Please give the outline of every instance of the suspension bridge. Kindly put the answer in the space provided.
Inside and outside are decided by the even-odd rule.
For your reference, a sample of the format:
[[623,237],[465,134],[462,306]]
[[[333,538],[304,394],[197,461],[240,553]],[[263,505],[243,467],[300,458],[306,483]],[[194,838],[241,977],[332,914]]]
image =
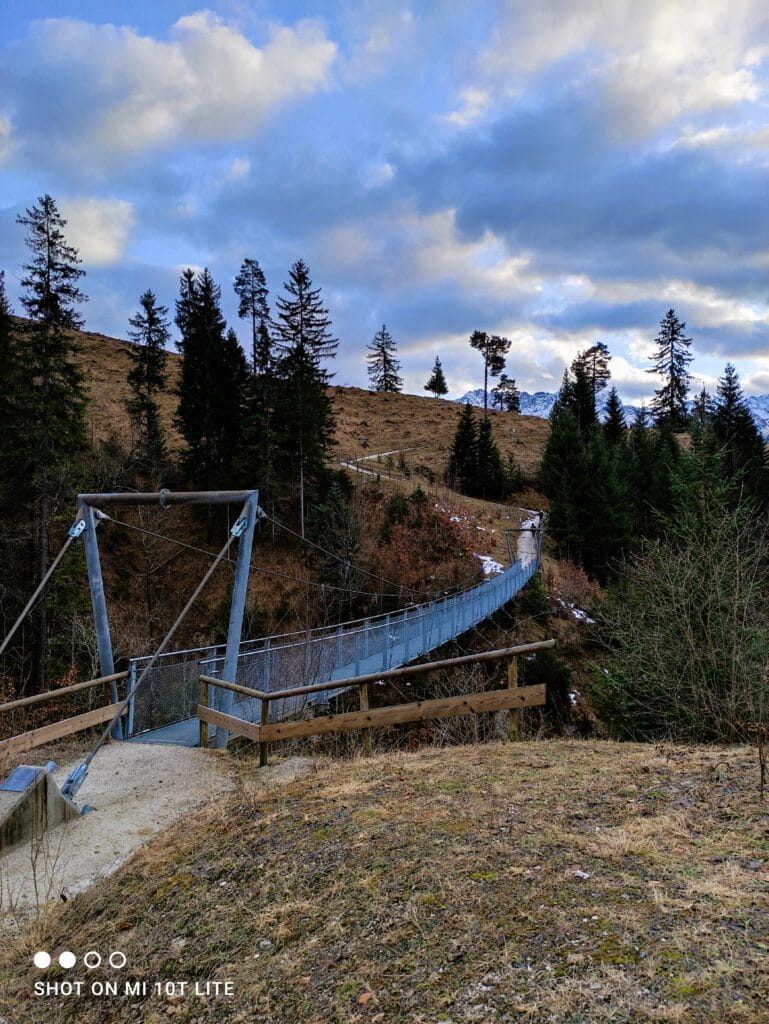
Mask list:
[[[0,754],[19,752],[96,724],[108,724],[84,762],[71,772],[60,792],[50,781],[51,768],[18,770],[0,785],[0,819],[7,803],[9,815],[26,827],[33,816],[42,814],[49,826],[80,812],[72,802],[101,746],[109,737],[134,742],[197,746],[201,733],[200,692],[213,684],[212,721],[217,722],[215,746],[226,747],[228,731],[238,723],[260,723],[259,727],[241,727],[240,734],[269,733],[272,723],[325,713],[331,700],[357,680],[392,673],[462,635],[504,606],[524,587],[539,567],[543,519],[538,513],[521,525],[515,553],[507,536],[511,566],[467,589],[393,612],[305,632],[241,641],[241,636],[255,523],[259,512],[257,491],[177,493],[162,491],[157,494],[79,494],[78,516],[62,549],[0,647],[1,654],[72,542],[83,535],[102,677],[65,688],[74,691],[101,684],[110,686],[112,702],[105,707],[0,742]],[[113,505],[230,503],[243,501],[243,507],[226,540],[190,598],[152,657],[131,658],[127,672],[115,673],[96,531],[98,523],[112,518],[100,507]],[[221,647],[169,651],[174,634],[236,539],[238,543],[227,643]],[[61,695],[61,689],[1,705],[4,712]],[[510,707],[529,699],[509,691],[499,706]],[[118,695],[118,682],[127,681],[123,699]]]
[[[141,742],[197,744],[199,734],[196,710],[200,693],[200,675],[226,678],[245,687],[273,693],[295,685],[327,682],[387,671],[410,663],[462,635],[504,606],[527,584],[539,566],[541,535],[538,515],[524,523],[518,535],[517,559],[505,570],[460,593],[397,611],[335,626],[242,642],[238,651],[234,679],[224,672],[226,654],[223,648],[202,648],[170,652],[157,658],[127,708],[126,737]],[[317,695],[305,695],[270,701],[270,722],[322,711],[340,691],[332,689]],[[229,713],[249,721],[260,721],[261,701],[236,695]],[[130,663],[128,688],[130,693],[150,658],[134,658]]]

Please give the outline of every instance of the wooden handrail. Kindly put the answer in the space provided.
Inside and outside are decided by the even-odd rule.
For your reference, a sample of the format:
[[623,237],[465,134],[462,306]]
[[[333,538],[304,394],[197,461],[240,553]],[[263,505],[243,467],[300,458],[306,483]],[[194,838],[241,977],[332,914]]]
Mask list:
[[28,706],[61,696],[71,694],[97,685],[104,684],[123,679],[129,675],[125,672],[115,673],[94,679],[66,686],[59,689],[19,699],[0,705],[0,713],[18,708]]
[[455,658],[392,669],[370,674],[300,687],[268,692],[260,691],[214,677],[201,675],[201,681],[240,693],[247,696],[265,701],[271,701],[335,689],[359,686],[378,681],[409,676],[463,665],[515,656],[555,646],[556,641],[552,639],[523,645]]

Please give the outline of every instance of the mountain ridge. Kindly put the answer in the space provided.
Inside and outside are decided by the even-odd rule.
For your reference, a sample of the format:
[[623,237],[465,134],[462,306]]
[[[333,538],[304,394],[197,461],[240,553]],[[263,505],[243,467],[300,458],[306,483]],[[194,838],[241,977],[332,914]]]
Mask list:
[[[539,391],[532,393],[520,391],[520,410],[521,414],[545,419],[549,417],[558,393]],[[744,400],[763,439],[769,442],[769,394],[754,396],[747,396]],[[459,404],[469,404],[475,407],[483,407],[483,388],[477,388],[469,391],[455,401]],[[629,425],[631,424],[641,407],[623,403],[622,407]],[[600,396],[598,406],[599,417],[604,415],[606,398]],[[690,400],[688,405],[691,410],[694,403]]]

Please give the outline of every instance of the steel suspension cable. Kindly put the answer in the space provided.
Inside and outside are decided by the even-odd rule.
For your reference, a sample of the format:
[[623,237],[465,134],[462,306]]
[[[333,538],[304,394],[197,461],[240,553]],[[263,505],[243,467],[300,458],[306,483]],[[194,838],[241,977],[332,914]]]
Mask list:
[[44,589],[48,581],[76,536],[74,533],[70,533],[61,549],[54,560],[51,564],[7,635],[0,646],[0,656],[4,652],[10,641]]
[[[99,517],[108,521],[154,538],[160,539],[176,545],[180,548],[188,550],[214,558],[215,552],[186,543],[125,521],[116,519],[100,511]],[[252,564],[251,571],[269,575],[325,590],[332,590],[347,593],[348,589],[331,584],[327,584],[299,577],[276,570]],[[355,591],[360,596],[379,598],[391,596],[383,592]],[[234,558],[224,558],[227,563],[234,564]]]

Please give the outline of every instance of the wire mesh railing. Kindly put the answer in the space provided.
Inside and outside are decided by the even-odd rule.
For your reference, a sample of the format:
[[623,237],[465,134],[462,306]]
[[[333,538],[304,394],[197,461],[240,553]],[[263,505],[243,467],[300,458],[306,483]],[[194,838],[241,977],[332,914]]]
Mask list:
[[[269,693],[295,686],[346,678],[402,666],[456,638],[494,613],[518,593],[538,569],[539,560],[536,556],[516,561],[510,568],[459,594],[393,612],[339,625],[243,642],[237,660],[236,678],[230,681]],[[193,718],[198,704],[201,674],[217,677],[224,665],[224,646],[172,652],[159,658],[130,704],[126,730],[130,737]],[[305,696],[270,702],[270,721],[277,721],[300,714],[319,701],[325,703],[342,691],[330,690],[321,695]],[[230,713],[251,720],[259,720],[259,701],[237,697]],[[135,658],[130,662],[130,681],[137,678],[149,658]]]

